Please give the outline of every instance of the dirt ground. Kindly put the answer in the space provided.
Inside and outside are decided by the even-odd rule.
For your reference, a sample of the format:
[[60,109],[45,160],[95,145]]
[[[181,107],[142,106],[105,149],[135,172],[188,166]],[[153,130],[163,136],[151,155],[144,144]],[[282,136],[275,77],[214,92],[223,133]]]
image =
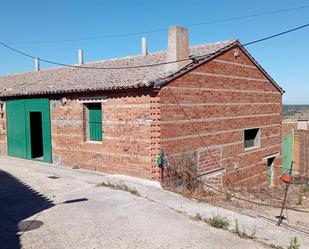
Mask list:
[[[249,215],[262,217],[278,222],[278,216],[280,215],[285,193],[285,186],[279,186],[281,187],[267,188],[256,190],[243,191],[232,194],[236,196],[241,196],[241,199],[249,200],[251,202],[244,201],[231,197],[224,197],[221,202],[222,206],[243,212]],[[303,231],[308,231],[308,237],[309,235],[309,185],[292,185],[288,189],[285,207],[283,211],[284,220],[282,221],[282,225],[292,227],[295,229],[299,229]],[[261,203],[259,205],[254,203]]]
[[[211,189],[199,191],[193,193],[189,191],[184,195],[191,196],[205,202],[221,206],[221,207],[254,217],[258,217],[277,223],[280,215],[286,190],[286,184],[282,184],[281,186],[271,187],[264,187],[257,189],[238,189],[230,190],[224,189],[221,193]],[[282,215],[284,216],[281,226],[285,226],[308,234],[309,237],[309,188],[308,179],[300,179],[299,178],[289,185]]]

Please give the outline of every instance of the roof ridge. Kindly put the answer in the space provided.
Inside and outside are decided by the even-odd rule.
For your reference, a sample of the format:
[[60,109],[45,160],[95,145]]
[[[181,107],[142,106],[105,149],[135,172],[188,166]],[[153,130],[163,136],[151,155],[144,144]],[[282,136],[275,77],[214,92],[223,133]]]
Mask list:
[[[73,67],[61,67],[49,68],[39,71],[35,71],[20,73],[10,74],[6,76],[0,77],[0,97],[35,95],[56,94],[80,91],[85,91],[85,92],[98,90],[102,91],[108,90],[125,89],[147,87],[153,86],[158,79],[169,78],[177,72],[169,72],[162,62],[166,62],[166,51],[155,51],[146,56],[140,55],[136,55],[118,58],[102,60],[97,62],[89,62],[85,65],[93,65],[98,68],[130,68],[127,70],[79,70]],[[235,44],[236,40],[225,40],[227,41],[216,42],[190,46],[190,54],[191,58],[215,54]],[[190,69],[190,66],[178,70],[181,74]],[[146,65],[154,65],[158,64],[158,66],[147,67]],[[145,65],[139,68],[138,65]],[[5,89],[12,89],[6,92]]]
[[[128,59],[141,58],[145,57],[146,58],[149,56],[153,56],[166,53],[166,50],[160,50],[162,51],[158,51],[150,52],[147,56],[139,54],[120,57],[117,57],[105,59],[94,61],[85,62],[83,65],[87,66],[88,65],[98,64],[111,61],[111,62],[119,60],[124,60]],[[68,66],[54,66],[56,67],[52,67],[44,68],[39,71],[33,71],[15,72],[0,76],[0,78],[11,76],[14,76],[24,74],[24,75],[33,73],[37,73],[55,70],[59,70],[69,68]],[[230,40],[226,40],[195,45],[189,46],[189,49],[195,49],[203,47],[211,46],[220,44],[225,43],[230,43],[238,41],[238,39],[228,39]],[[80,65],[78,64],[67,64],[72,66],[77,67]]]

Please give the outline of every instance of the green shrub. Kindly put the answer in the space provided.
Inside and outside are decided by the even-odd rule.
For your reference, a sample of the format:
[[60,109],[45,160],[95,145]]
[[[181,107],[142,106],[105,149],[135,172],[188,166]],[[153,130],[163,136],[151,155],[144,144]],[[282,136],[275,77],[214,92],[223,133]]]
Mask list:
[[222,217],[218,215],[217,215],[213,217],[208,219],[205,219],[205,223],[206,222],[213,227],[217,228],[218,229],[227,229],[229,225],[229,223],[225,217]]

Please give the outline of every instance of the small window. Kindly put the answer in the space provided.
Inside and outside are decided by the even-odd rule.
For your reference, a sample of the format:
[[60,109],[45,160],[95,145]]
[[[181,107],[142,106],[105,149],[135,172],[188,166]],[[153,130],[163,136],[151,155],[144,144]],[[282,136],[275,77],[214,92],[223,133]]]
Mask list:
[[248,129],[244,131],[244,147],[245,149],[252,148],[260,147],[260,129],[256,128],[252,129]]
[[102,110],[101,103],[88,103],[90,104],[85,104],[86,110],[87,124],[86,128],[87,140],[94,141],[102,141]]

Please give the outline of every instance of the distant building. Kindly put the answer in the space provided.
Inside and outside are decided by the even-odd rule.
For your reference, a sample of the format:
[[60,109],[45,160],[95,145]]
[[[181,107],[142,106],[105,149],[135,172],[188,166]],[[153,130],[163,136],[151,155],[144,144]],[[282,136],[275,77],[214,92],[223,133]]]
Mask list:
[[[162,150],[169,160],[170,166],[183,154],[191,154],[195,159],[197,174],[203,174],[203,179],[216,186],[253,186],[271,184],[275,183],[275,176],[281,167],[281,102],[283,91],[237,40],[232,40],[189,47],[187,30],[180,27],[171,27],[169,35],[168,50],[163,52],[149,53],[144,39],[142,55],[83,64],[81,52],[79,65],[90,69],[68,67],[40,70],[37,63],[37,71],[10,75],[0,78],[0,97],[2,101],[1,132],[1,153],[22,158],[38,160],[98,171],[123,174],[156,180],[160,179],[160,170],[155,161]],[[154,66],[145,66],[150,64],[162,64]]]
[[282,134],[283,135],[282,140],[282,172],[289,172],[292,166],[292,171],[293,175],[298,176],[303,176],[309,178],[309,120],[284,120],[282,127],[283,127]]

